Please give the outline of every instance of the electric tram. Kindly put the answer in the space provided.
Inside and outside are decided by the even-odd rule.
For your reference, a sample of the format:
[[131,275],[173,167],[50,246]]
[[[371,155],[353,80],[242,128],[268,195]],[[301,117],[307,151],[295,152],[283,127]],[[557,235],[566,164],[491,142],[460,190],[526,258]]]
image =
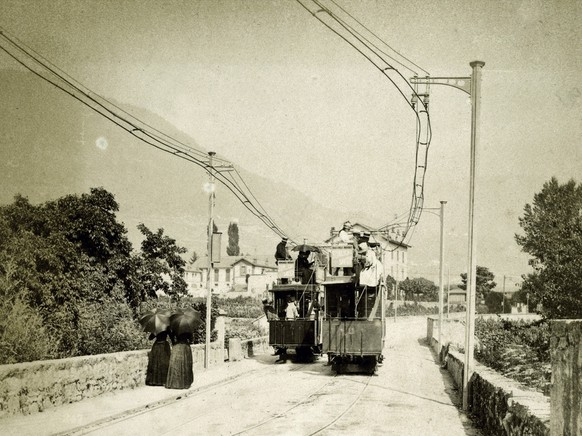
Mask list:
[[[360,280],[359,261],[358,256],[351,245],[334,245],[317,245],[318,251],[311,276],[308,280],[301,280],[293,262],[279,262],[279,278],[277,283],[271,290],[275,318],[269,321],[269,343],[280,354],[293,350],[299,358],[304,359],[317,354],[326,353],[329,362],[336,373],[353,372],[373,373],[383,358],[382,353],[385,340],[385,310],[386,290],[381,279],[375,286],[363,285]],[[291,300],[296,300],[299,316],[294,319],[285,319],[285,309]]]

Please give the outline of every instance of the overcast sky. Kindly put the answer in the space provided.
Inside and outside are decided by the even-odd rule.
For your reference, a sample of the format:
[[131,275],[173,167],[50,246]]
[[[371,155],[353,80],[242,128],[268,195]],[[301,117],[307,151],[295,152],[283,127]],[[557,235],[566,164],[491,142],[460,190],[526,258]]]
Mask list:
[[[379,227],[407,209],[410,201],[414,164],[415,116],[393,85],[364,58],[315,19],[297,1],[140,1],[49,1],[3,0],[0,4],[0,25],[86,86],[105,97],[150,109],[193,137],[198,144],[255,173],[289,183],[323,205],[339,209],[370,211],[377,221],[369,224]],[[470,76],[469,61],[483,60],[481,138],[477,164],[476,228],[478,264],[488,266],[498,275],[517,276],[528,271],[526,258],[513,241],[524,206],[552,175],[562,183],[582,175],[581,136],[582,3],[576,0],[474,1],[410,1],[334,0],[387,43],[433,76]],[[439,207],[439,200],[447,200],[447,260],[455,270],[466,268],[470,126],[470,103],[467,95],[452,88],[432,86],[430,109],[433,135],[426,179],[425,207]],[[422,255],[411,254],[410,273],[437,279],[439,217],[425,213],[410,242]],[[0,68],[17,68],[13,61],[0,53]],[[410,70],[397,66],[405,78],[414,75]],[[323,3],[338,8],[329,0]]]

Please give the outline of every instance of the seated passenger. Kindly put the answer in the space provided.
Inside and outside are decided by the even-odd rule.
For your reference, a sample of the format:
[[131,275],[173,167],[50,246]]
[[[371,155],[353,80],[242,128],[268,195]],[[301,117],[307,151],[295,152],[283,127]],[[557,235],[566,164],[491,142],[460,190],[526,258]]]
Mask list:
[[313,273],[312,266],[314,262],[309,262],[310,251],[300,251],[296,261],[296,268],[298,277],[301,279],[301,283],[304,284],[313,283]]
[[354,237],[352,233],[352,224],[348,221],[346,221],[343,225],[343,229],[339,231],[338,236],[341,242],[344,243],[348,244],[352,244],[354,240]]
[[287,244],[288,238],[284,237],[279,243],[276,247],[276,251],[275,256],[277,265],[280,260],[292,260],[292,258],[288,251],[287,246]]

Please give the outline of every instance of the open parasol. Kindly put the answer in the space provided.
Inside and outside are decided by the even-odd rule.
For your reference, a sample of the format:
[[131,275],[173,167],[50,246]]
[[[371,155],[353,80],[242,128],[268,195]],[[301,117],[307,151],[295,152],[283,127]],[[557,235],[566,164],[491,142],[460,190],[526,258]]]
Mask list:
[[185,309],[179,309],[174,313],[170,317],[170,326],[175,335],[179,335],[183,333],[192,333],[196,331],[199,326],[202,322],[200,314],[197,310],[189,308]]
[[321,250],[317,247],[313,245],[307,244],[303,243],[305,244],[298,245],[292,248],[292,251],[296,251],[305,252],[309,251],[311,252],[315,252],[319,253],[320,251]]
[[143,326],[143,331],[153,333],[157,335],[158,334],[166,330],[170,324],[170,316],[171,312],[167,309],[155,309],[145,312],[139,319],[139,323]]

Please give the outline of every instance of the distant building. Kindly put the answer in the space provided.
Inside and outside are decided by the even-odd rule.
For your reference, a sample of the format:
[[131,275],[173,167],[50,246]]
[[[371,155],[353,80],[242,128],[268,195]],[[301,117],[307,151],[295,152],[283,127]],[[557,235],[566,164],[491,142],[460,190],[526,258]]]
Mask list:
[[[214,263],[210,278],[212,293],[227,297],[234,297],[239,295],[260,297],[277,278],[277,267],[272,256],[222,256],[220,262]],[[186,269],[184,278],[188,286],[188,293],[193,296],[200,297],[207,296],[208,257],[204,256],[198,259],[195,264]]]
[[447,293],[448,293],[448,302],[451,304],[465,304],[466,302],[466,294],[467,294],[466,290],[461,289],[457,287],[455,287],[450,289]]
[[[371,227],[358,223],[354,223],[351,231],[355,234],[362,232],[368,232],[371,234],[370,239],[371,242],[378,242],[382,248],[383,255],[381,260],[384,267],[385,274],[389,275],[398,281],[404,281],[408,276],[408,250],[411,246],[398,240],[400,234],[395,231],[381,231],[383,232],[374,231]],[[337,244],[341,242],[338,236],[338,232],[333,227],[330,231],[330,237],[324,242],[332,244]]]

